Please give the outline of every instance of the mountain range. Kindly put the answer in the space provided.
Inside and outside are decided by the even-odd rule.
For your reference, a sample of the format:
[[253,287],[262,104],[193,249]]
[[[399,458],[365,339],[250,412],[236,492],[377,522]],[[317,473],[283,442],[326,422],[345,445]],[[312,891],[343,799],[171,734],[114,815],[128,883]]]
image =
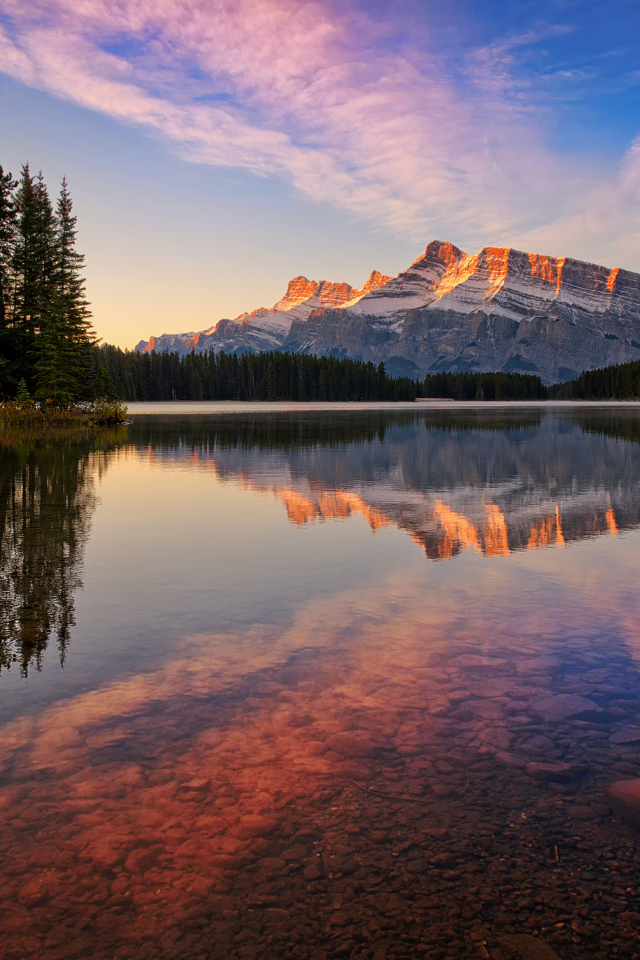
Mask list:
[[528,253],[509,248],[487,247],[470,256],[449,242],[432,241],[410,267],[394,278],[374,271],[361,290],[344,283],[310,281],[301,275],[290,281],[285,296],[270,308],[261,307],[198,332],[153,336],[134,347],[137,352],[175,351],[181,354],[211,350],[235,353],[278,350],[385,362],[388,374],[418,377],[443,371],[499,371],[539,375],[545,384],[573,378],[584,370],[640,359],[640,274],[574,260]]

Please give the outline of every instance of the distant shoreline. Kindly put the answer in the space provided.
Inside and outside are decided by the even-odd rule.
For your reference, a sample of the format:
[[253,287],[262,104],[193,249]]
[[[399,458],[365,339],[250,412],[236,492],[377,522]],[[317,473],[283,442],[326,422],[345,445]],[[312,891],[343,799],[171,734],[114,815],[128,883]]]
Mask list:
[[530,400],[486,401],[476,400],[462,401],[447,399],[420,398],[413,401],[239,401],[126,401],[128,416],[143,415],[221,414],[302,412],[320,411],[335,412],[397,410],[413,411],[417,410],[468,409],[478,410],[501,408],[539,408],[572,409],[579,407],[594,408],[640,408],[640,400]]

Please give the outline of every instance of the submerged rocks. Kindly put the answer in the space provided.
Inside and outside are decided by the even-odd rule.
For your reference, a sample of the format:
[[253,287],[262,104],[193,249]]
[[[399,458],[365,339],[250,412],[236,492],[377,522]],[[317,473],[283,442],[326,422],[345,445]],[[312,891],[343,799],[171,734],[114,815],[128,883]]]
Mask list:
[[560,960],[558,954],[552,949],[550,945],[532,936],[524,934],[519,934],[501,938],[501,945],[505,950],[506,955],[505,960]]
[[603,712],[601,708],[591,700],[581,695],[567,693],[535,698],[529,703],[532,713],[547,722],[557,722],[573,717],[589,719],[593,716]]
[[365,731],[357,730],[343,733],[338,733],[327,738],[326,743],[330,750],[344,757],[356,759],[374,757],[383,751],[388,751],[392,749],[389,741],[381,737],[373,737]]
[[633,744],[640,743],[640,728],[635,727],[633,728],[627,728],[612,734],[609,739],[611,744]]
[[633,779],[610,783],[605,789],[605,796],[616,813],[633,823],[640,825],[640,779]]
[[[0,788],[3,818],[3,948],[9,960],[41,955],[56,960],[85,956],[167,960],[220,956],[227,960],[336,957],[513,960],[631,959],[637,950],[639,844],[634,829],[612,816],[601,800],[604,781],[637,774],[638,673],[616,662],[595,631],[560,657],[542,655],[560,646],[539,639],[537,620],[529,634],[473,643],[448,636],[425,643],[426,630],[403,635],[404,611],[390,645],[386,623],[367,634],[364,650],[355,642],[262,667],[222,691],[216,671],[209,699],[205,666],[196,696],[167,694],[119,722],[141,757],[135,765],[104,751],[106,732],[94,721],[91,746],[76,733],[55,772],[46,753],[46,778],[33,779],[32,732]],[[621,815],[640,808],[639,780],[609,788]],[[610,672],[616,675],[615,699],[600,687]]]
[[593,807],[582,804],[574,804],[568,811],[570,815],[575,821],[586,822],[598,819],[601,814]]
[[537,780],[546,782],[567,783],[582,776],[586,773],[588,768],[580,765],[567,763],[555,763],[533,762],[526,765],[525,770],[526,774]]

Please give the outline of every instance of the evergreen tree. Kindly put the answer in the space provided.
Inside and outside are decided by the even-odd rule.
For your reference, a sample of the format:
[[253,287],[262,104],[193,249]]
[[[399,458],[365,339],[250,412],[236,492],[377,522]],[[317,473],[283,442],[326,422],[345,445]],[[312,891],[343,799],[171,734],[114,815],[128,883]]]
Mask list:
[[47,311],[37,342],[37,358],[34,369],[35,377],[35,396],[37,400],[48,402],[53,406],[62,407],[70,405],[77,397],[76,355],[72,343],[66,334],[59,294],[56,291]]
[[265,378],[266,384],[266,399],[272,401],[277,399],[277,393],[276,376],[273,364],[270,361],[267,367]]
[[67,331],[76,347],[86,356],[88,347],[95,343],[95,335],[90,322],[91,314],[85,292],[85,281],[82,275],[85,257],[76,250],[77,224],[77,217],[73,215],[73,206],[66,179],[63,177],[56,213],[57,219],[56,254],[56,285],[60,298]]
[[31,396],[27,386],[26,382],[24,378],[19,381],[16,398],[16,403],[20,405],[31,402]]
[[38,345],[38,359],[35,367],[36,397],[58,406],[62,406],[86,396],[91,362],[90,348],[94,341],[89,308],[85,294],[85,283],[81,273],[85,257],[75,250],[77,220],[72,211],[72,202],[68,189],[67,180],[63,178],[60,195],[57,203],[53,244],[53,261],[52,284],[46,310],[43,314]]
[[33,363],[36,358],[35,342],[50,313],[54,286],[55,256],[55,220],[47,189],[41,174],[36,177],[31,176],[28,163],[22,169],[16,197],[16,240],[13,253],[14,294],[13,301],[13,326],[17,350],[16,367],[16,376],[32,380]]
[[[0,396],[15,396],[19,382],[38,399],[60,405],[91,397],[91,387],[96,382],[94,356],[91,348],[94,342],[82,273],[84,257],[76,251],[76,223],[66,178],[63,182],[55,213],[42,174],[31,176],[29,164],[24,164],[18,183],[0,165]],[[103,373],[100,386],[106,387],[108,382]]]
[[4,332],[9,321],[11,263],[14,246],[16,226],[16,208],[14,200],[14,194],[17,183],[12,177],[11,173],[5,173],[0,164],[0,331]]
[[14,332],[12,325],[11,300],[11,283],[13,254],[16,231],[16,209],[14,195],[17,184],[10,173],[5,173],[0,164],[0,396],[12,393],[13,388],[12,369],[16,356],[16,348]]
[[95,372],[95,396],[101,399],[113,400],[117,399],[117,393],[113,379],[101,356],[98,360]]

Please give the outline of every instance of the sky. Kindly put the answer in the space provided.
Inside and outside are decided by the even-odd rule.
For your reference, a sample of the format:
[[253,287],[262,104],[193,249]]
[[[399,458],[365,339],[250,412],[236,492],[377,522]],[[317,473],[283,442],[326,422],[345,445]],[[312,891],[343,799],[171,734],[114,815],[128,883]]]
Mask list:
[[407,267],[432,239],[449,240],[470,254],[485,246],[506,246],[640,271],[640,5],[636,0],[611,0],[606,4],[576,0],[460,0],[455,4],[418,0],[33,0],[0,0],[0,165],[16,174],[25,160],[42,171],[53,195],[66,174],[74,202],[96,332],[104,340],[128,348],[152,335],[198,330],[279,299],[294,276],[362,284],[374,268],[392,276]]

